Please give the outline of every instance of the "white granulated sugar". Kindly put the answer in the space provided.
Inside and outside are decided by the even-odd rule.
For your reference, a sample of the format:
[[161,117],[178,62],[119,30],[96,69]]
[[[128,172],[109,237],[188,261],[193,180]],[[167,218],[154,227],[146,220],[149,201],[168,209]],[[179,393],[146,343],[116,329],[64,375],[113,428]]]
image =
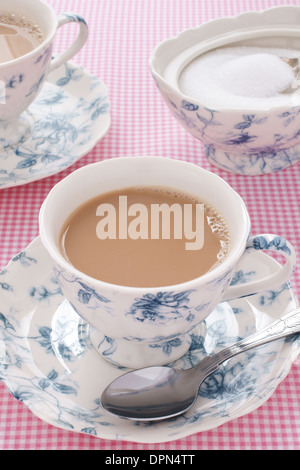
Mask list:
[[219,69],[221,81],[220,85],[227,91],[240,95],[251,97],[256,97],[260,98],[273,96],[279,93],[288,87],[292,82],[294,78],[294,74],[290,66],[275,55],[262,53],[240,57],[229,61],[222,65]]
[[266,108],[274,106],[292,104],[290,95],[281,94],[281,92],[291,85],[295,77],[291,67],[279,57],[299,57],[300,51],[276,48],[242,46],[240,47],[230,47],[217,49],[204,54],[195,59],[185,67],[179,78],[179,87],[185,95],[193,97],[207,106],[218,108],[222,107],[237,108]]

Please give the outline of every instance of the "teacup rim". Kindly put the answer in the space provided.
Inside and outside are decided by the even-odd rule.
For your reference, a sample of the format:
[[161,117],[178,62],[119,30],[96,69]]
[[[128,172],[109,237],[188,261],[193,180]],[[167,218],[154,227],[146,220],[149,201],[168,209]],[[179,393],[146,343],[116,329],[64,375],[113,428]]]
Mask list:
[[[234,267],[244,252],[247,241],[250,235],[251,226],[250,217],[245,203],[239,194],[222,178],[216,174],[193,163],[181,160],[169,159],[167,157],[155,156],[127,156],[125,157],[117,157],[92,163],[84,166],[74,171],[61,180],[50,190],[41,207],[39,213],[39,236],[45,248],[57,265],[72,273],[77,278],[81,278],[81,280],[91,284],[96,288],[100,288],[113,289],[124,292],[141,294],[146,292],[151,293],[162,291],[181,291],[195,289],[201,278],[201,283],[209,282],[222,275]],[[220,264],[216,266],[210,271],[196,278],[181,283],[154,287],[138,287],[115,284],[100,280],[92,277],[75,268],[72,264],[68,262],[60,251],[56,243],[52,243],[50,237],[47,237],[47,233],[44,229],[44,219],[47,202],[64,183],[68,179],[81,172],[89,171],[97,166],[108,164],[112,161],[116,162],[124,158],[133,160],[146,158],[158,161],[161,160],[170,160],[175,164],[192,166],[196,166],[199,170],[209,174],[220,182],[232,192],[239,201],[245,217],[245,228],[243,238],[234,252],[230,252],[228,256]]]
[[209,20],[195,27],[189,28],[185,28],[176,35],[165,39],[158,43],[153,50],[148,63],[151,72],[156,82],[159,81],[163,82],[165,86],[173,91],[184,101],[190,102],[203,108],[208,109],[221,113],[244,114],[254,114],[258,115],[273,112],[283,112],[294,107],[300,106],[300,102],[294,105],[277,105],[259,109],[255,107],[235,108],[221,107],[213,106],[211,107],[203,103],[196,98],[185,94],[177,86],[176,88],[166,80],[164,76],[157,71],[155,63],[159,49],[166,44],[170,44],[181,39],[183,37],[190,32],[194,32],[210,24],[217,24],[223,22],[230,22],[237,21],[242,18],[251,15],[263,16],[265,14],[271,11],[280,10],[296,10],[300,11],[300,6],[292,5],[278,5],[259,11],[248,11],[225,17],[220,17]]
[[50,5],[43,0],[33,0],[38,2],[48,9],[51,15],[53,22],[52,29],[48,33],[43,41],[35,48],[31,51],[21,56],[9,61],[0,64],[0,70],[5,68],[25,61],[32,56],[33,57],[38,54],[51,42],[56,32],[58,24],[58,17],[55,12],[51,5]]

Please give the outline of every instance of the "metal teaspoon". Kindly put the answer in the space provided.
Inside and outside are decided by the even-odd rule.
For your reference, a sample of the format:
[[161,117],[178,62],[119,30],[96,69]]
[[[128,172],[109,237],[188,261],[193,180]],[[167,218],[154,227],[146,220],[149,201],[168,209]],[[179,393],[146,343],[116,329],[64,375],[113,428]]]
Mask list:
[[300,307],[275,321],[263,329],[229,347],[224,349],[212,356],[207,356],[194,367],[183,370],[179,370],[166,366],[153,366],[127,372],[112,382],[103,392],[101,398],[102,407],[110,413],[125,418],[142,421],[160,420],[176,416],[185,412],[191,407],[197,398],[200,385],[209,375],[216,371],[223,362],[236,355],[256,347],[300,332]]

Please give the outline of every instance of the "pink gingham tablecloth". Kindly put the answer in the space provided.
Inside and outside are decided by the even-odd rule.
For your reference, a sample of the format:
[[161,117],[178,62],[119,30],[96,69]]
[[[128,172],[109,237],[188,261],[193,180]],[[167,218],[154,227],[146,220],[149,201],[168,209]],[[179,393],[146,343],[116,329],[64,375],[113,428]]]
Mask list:
[[[74,61],[105,82],[109,92],[112,122],[109,132],[89,153],[69,168],[53,176],[26,185],[0,190],[0,267],[4,268],[13,256],[28,245],[38,235],[38,213],[43,200],[54,185],[73,170],[92,162],[119,156],[158,155],[193,162],[215,172],[225,179],[245,199],[252,221],[252,233],[278,233],[290,240],[300,256],[300,163],[278,174],[261,177],[235,176],[212,167],[206,160],[202,144],[186,132],[174,119],[163,102],[150,75],[148,61],[153,49],[161,40],[176,35],[184,28],[195,27],[206,21],[223,16],[230,16],[250,10],[260,10],[283,4],[299,4],[299,0],[288,2],[273,0],[47,0],[57,12],[73,11],[85,17],[90,29],[88,42]],[[251,413],[222,425],[215,429],[170,442],[155,444],[138,444],[130,442],[105,440],[88,435],[71,432],[49,425],[33,415],[25,406],[12,397],[4,385],[0,381],[0,449],[65,450],[132,450],[136,449],[179,450],[268,449],[273,450],[300,449],[300,359],[296,359],[289,374],[267,402]],[[73,27],[65,27],[60,30],[55,43],[56,53],[66,48],[75,31]],[[292,278],[292,287],[298,297],[300,293],[300,272],[298,268]]]

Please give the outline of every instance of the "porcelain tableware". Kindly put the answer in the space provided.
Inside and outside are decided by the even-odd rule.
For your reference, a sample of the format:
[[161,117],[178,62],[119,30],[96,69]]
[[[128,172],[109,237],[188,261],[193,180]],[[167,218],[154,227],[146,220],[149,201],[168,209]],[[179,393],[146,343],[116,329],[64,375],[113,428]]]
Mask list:
[[[83,319],[92,327],[91,338],[94,346],[103,357],[118,365],[133,368],[143,367],[149,365],[162,365],[179,358],[189,349],[191,331],[210,314],[220,301],[248,295],[281,285],[290,278],[295,264],[295,254],[292,245],[280,236],[267,234],[250,237],[250,220],[245,204],[237,193],[223,180],[214,174],[190,163],[159,157],[120,157],[85,166],[66,177],[52,189],[41,207],[39,221],[41,239],[52,260],[57,279],[65,296]],[[229,254],[224,261],[201,277],[181,284],[154,288],[139,288],[114,285],[94,279],[74,268],[61,253],[58,242],[60,233],[64,223],[73,211],[85,202],[102,193],[136,185],[154,185],[171,187],[190,193],[211,204],[224,216],[229,228],[231,239],[231,248]],[[286,263],[279,272],[262,280],[228,288],[237,264],[243,255],[251,257],[251,250],[275,250],[283,254],[286,259]],[[175,343],[176,347],[169,353],[169,345]]]
[[1,142],[2,148],[0,155],[0,189],[26,184],[47,177],[65,169],[91,150],[109,129],[111,123],[110,110],[110,103],[107,88],[101,79],[92,75],[86,70],[71,62],[67,62],[49,74],[40,94],[18,120],[19,130],[15,127],[14,132],[16,143],[11,146],[5,136]]
[[211,106],[183,93],[179,86],[179,78],[182,71],[193,59],[208,51],[226,46],[239,46],[243,45],[295,49],[300,51],[300,34],[298,26],[300,18],[300,7],[290,5],[271,8],[263,11],[243,13],[235,17],[221,18],[205,23],[196,28],[187,29],[174,38],[167,39],[158,44],[150,57],[150,70],[160,93],[172,114],[185,129],[204,144],[204,152],[209,162],[218,167],[229,172],[249,176],[260,175],[277,172],[297,163],[300,158],[300,137],[299,133],[300,95],[296,93],[285,97],[287,104],[276,106],[271,106],[266,109],[250,106],[240,108]]
[[[288,374],[300,351],[300,337],[275,342],[231,359],[201,385],[197,401],[186,414],[168,420],[144,424],[115,417],[103,410],[100,403],[101,393],[110,382],[122,374],[124,370],[114,366],[100,356],[91,345],[89,337],[90,327],[76,313],[59,288],[52,268],[49,256],[38,237],[13,258],[0,273],[0,298],[1,302],[0,329],[0,378],[13,396],[45,422],[65,430],[87,434],[98,438],[149,443],[171,441],[214,428],[253,411],[262,406]],[[252,296],[221,303],[193,333],[189,351],[171,366],[181,369],[192,367],[207,355],[211,355],[266,326],[281,315],[297,308],[298,304],[289,282],[277,290],[275,289]],[[251,256],[242,258],[232,279],[233,286],[252,280],[264,279],[266,275],[280,271],[280,265],[268,255],[257,250]],[[169,349],[176,348],[176,343],[171,343]],[[289,388],[290,379],[284,389]]]
[[[63,13],[58,18],[51,6],[42,0],[26,0],[26,2],[19,0],[1,0],[0,5],[0,11],[7,13],[16,13],[34,19],[44,33],[44,38],[40,45],[27,54],[10,61],[0,64],[0,80],[4,83],[5,87],[4,99],[0,106],[0,137],[4,137],[8,141],[10,132],[11,141],[14,142],[14,129],[18,124],[18,118],[24,110],[28,108],[41,90],[47,78],[48,73],[69,60],[81,49],[87,40],[88,32],[87,24],[83,18],[73,13]],[[77,37],[65,52],[52,59],[53,40],[55,36],[57,29],[68,23],[74,22],[79,25],[79,32]],[[3,128],[3,123],[7,124]]]

